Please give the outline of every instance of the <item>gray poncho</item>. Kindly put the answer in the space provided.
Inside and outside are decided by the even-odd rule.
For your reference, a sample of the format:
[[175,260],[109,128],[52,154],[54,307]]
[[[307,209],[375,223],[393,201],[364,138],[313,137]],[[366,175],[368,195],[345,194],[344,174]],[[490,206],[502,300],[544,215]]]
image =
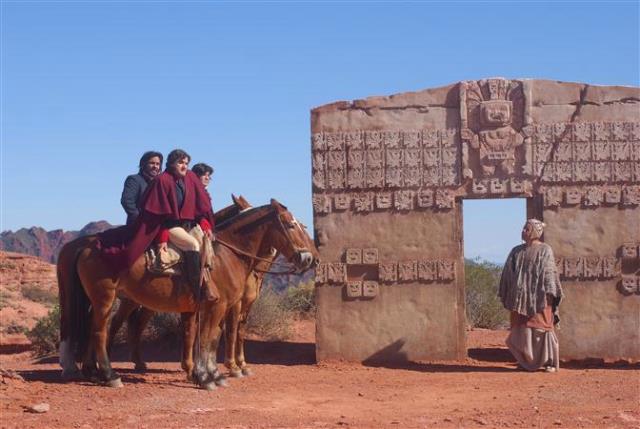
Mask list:
[[554,308],[558,305],[562,296],[562,292],[554,256],[551,247],[544,243],[528,246],[524,244],[514,247],[506,260],[501,277],[498,295],[506,309],[530,317],[542,311],[546,305],[546,295],[548,294],[554,297]]

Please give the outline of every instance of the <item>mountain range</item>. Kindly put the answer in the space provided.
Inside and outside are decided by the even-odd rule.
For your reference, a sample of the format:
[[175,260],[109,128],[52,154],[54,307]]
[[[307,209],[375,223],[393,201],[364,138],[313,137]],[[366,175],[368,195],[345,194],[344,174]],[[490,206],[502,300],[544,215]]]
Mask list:
[[0,250],[20,253],[35,256],[45,261],[52,263],[56,262],[59,251],[66,243],[79,237],[98,233],[113,227],[109,222],[103,221],[91,222],[78,231],[66,231],[59,229],[48,231],[40,227],[22,228],[16,231],[5,231],[0,234]]

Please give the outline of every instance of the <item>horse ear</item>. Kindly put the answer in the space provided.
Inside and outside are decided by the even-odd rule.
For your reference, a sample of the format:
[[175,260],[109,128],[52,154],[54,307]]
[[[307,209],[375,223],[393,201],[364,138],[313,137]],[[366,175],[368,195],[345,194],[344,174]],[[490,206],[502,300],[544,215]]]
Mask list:
[[239,202],[238,197],[236,197],[232,192],[231,197],[234,204],[239,205]]
[[252,206],[241,194],[238,198],[238,204],[243,207],[248,208],[252,207]]
[[287,210],[287,207],[280,203],[276,200],[272,198],[271,200],[271,204],[272,206],[277,208],[280,210]]

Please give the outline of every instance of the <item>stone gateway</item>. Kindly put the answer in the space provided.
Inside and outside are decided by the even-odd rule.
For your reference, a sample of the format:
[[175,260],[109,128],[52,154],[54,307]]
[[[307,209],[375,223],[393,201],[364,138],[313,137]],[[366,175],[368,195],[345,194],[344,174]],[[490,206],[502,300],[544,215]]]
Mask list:
[[386,362],[426,359],[458,359],[466,357],[462,209],[464,198],[527,198],[527,215],[546,222],[544,241],[553,247],[565,297],[560,313],[562,325],[558,333],[562,359],[598,358],[640,360],[640,89],[538,80],[495,78],[461,82],[441,88],[325,105],[311,110],[311,130],[314,227],[323,263],[317,268],[317,360],[337,359]]

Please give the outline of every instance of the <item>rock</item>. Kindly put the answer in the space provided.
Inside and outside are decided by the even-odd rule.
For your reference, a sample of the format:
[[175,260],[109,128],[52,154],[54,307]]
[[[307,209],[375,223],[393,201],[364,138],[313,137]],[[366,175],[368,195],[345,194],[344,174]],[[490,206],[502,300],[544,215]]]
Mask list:
[[49,411],[51,406],[47,403],[40,403],[38,404],[26,407],[26,411],[33,413],[45,413]]

